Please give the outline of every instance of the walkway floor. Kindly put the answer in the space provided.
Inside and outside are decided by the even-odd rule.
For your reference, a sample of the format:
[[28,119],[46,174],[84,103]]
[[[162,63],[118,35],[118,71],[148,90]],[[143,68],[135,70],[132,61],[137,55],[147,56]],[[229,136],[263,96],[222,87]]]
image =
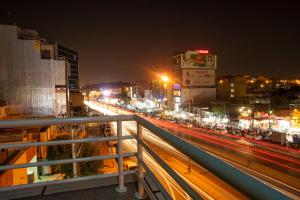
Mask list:
[[17,199],[20,200],[130,200],[135,199],[134,194],[137,190],[137,183],[128,183],[126,184],[127,188],[127,192],[123,193],[117,193],[115,190],[116,185],[107,186],[103,187],[98,187],[89,189],[72,191],[70,192],[65,192],[54,194],[47,195],[43,196],[38,196],[25,198]]

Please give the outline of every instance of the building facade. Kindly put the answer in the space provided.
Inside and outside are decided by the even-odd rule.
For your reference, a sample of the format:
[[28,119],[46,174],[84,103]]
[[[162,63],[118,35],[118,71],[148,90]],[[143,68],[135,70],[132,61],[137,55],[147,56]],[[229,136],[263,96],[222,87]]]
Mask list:
[[229,101],[232,99],[242,99],[247,97],[247,77],[243,76],[224,76],[219,78],[217,85],[217,96],[219,100],[225,101]]
[[55,52],[58,57],[63,58],[70,64],[70,68],[69,69],[70,71],[68,75],[68,82],[69,90],[71,93],[75,92],[79,92],[80,88],[79,83],[79,71],[78,56],[78,52],[68,47],[56,43],[56,52]]
[[8,110],[6,104],[6,102],[2,101],[0,101],[0,120],[3,119],[5,119],[7,116]]
[[50,59],[64,60],[66,63],[66,73],[60,75],[64,75],[67,77],[65,77],[67,81],[66,85],[58,85],[56,86],[56,90],[60,92],[60,93],[65,91],[64,90],[68,91],[67,94],[67,98],[68,104],[67,109],[69,110],[77,106],[82,106],[83,104],[83,96],[80,91],[79,80],[79,75],[78,52],[70,48],[56,42],[50,42],[46,40],[43,40],[41,48],[42,48],[42,58],[47,59],[52,58]]
[[[34,115],[57,115],[61,112],[66,112],[67,103],[66,76],[66,61],[51,56],[51,51],[41,51],[51,47],[50,45],[43,47],[42,43],[37,32],[33,30],[22,29],[16,26],[6,25],[0,25],[0,101],[4,101],[8,104],[8,114]],[[62,90],[56,88],[60,88],[65,88]]]
[[187,51],[183,53],[178,53],[172,57],[172,83],[168,97],[168,107],[177,111],[181,109],[187,108],[191,106],[200,107],[209,105],[210,102],[216,100],[216,84],[215,77],[217,61],[217,56],[209,53],[207,50],[195,50],[191,51]]
[[149,96],[149,91],[146,95],[145,92],[146,91],[152,90],[151,89],[151,83],[149,82],[134,82],[130,84],[131,90],[131,92],[130,97],[133,98],[145,98],[145,96]]

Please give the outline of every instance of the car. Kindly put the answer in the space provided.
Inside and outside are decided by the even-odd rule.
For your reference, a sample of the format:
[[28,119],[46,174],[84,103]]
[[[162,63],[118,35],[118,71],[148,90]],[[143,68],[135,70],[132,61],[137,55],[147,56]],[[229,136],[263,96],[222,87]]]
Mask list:
[[228,133],[227,129],[222,129],[218,131],[222,132],[220,133]]
[[262,140],[263,139],[261,135],[258,135],[253,138],[256,140]]

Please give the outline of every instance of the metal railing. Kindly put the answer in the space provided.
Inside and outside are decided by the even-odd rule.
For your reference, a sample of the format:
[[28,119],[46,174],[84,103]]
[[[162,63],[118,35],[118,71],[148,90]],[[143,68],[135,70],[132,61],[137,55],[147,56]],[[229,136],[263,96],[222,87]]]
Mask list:
[[[95,122],[99,123],[110,122],[117,122],[117,135],[110,137],[103,137],[65,140],[41,142],[9,143],[0,144],[0,150],[3,149],[25,148],[35,146],[44,146],[70,144],[74,144],[92,142],[103,142],[113,140],[117,140],[117,153],[115,154],[80,158],[76,158],[60,160],[55,160],[40,162],[8,165],[0,165],[0,171],[19,168],[23,168],[35,166],[40,166],[62,164],[110,159],[114,158],[118,160],[118,172],[110,174],[96,175],[99,177],[118,177],[118,186],[115,191],[122,192],[126,192],[126,187],[124,184],[124,175],[136,173],[133,171],[123,172],[123,158],[126,157],[136,156],[138,163],[137,177],[138,179],[138,192],[134,195],[139,199],[143,199],[146,191],[150,199],[155,198],[149,190],[144,178],[145,173],[153,180],[164,195],[166,199],[172,199],[143,160],[143,153],[147,152],[186,192],[192,199],[202,199],[202,197],[166,163],[143,141],[143,127],[147,129],[160,138],[190,158],[196,163],[202,166],[244,194],[252,199],[289,199],[288,197],[248,175],[194,146],[188,143],[174,135],[158,127],[146,120],[136,115],[120,115],[116,116],[106,116],[88,117],[66,118],[36,119],[8,120],[4,120],[0,121],[0,128],[9,128],[41,126],[84,123]],[[123,136],[122,131],[122,121],[137,121],[137,129],[136,136],[132,135]],[[123,153],[122,141],[127,139],[136,139],[137,143],[137,152]],[[53,184],[48,182],[38,183],[0,188],[0,193],[7,191],[16,190],[20,188],[29,188],[42,185]],[[93,176],[83,178],[87,179],[93,179]],[[74,178],[74,180],[82,178]]]

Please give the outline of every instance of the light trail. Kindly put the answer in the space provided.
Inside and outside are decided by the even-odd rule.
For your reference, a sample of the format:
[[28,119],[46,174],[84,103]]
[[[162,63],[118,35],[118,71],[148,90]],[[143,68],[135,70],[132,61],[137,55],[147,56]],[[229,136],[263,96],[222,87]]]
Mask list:
[[290,159],[286,157],[277,155],[277,154],[267,152],[264,150],[260,150],[253,148],[255,147],[250,147],[220,138],[218,137],[205,134],[202,134],[196,131],[185,128],[179,127],[180,126],[174,127],[174,125],[172,124],[168,124],[165,122],[161,122],[157,120],[149,120],[160,126],[166,128],[170,130],[173,130],[183,132],[186,134],[193,136],[197,138],[205,140],[211,143],[217,144],[217,145],[225,147],[237,152],[244,153],[242,154],[247,154],[260,159],[280,166],[297,172],[300,172],[299,168],[292,167],[286,164],[281,163],[276,160],[265,158],[265,157],[248,152],[238,148],[244,148],[263,154],[282,159],[282,160],[290,162],[295,164],[299,166],[300,162],[293,159]]
[[[228,160],[217,155],[218,158],[222,159],[261,181],[268,185],[289,196],[293,198],[298,197],[290,192],[289,189],[295,192],[299,191],[298,189],[293,187],[273,178],[255,171],[233,161]],[[239,148],[243,148],[238,150],[239,152],[245,154],[244,149],[250,150],[267,155],[272,156],[279,159],[287,160],[285,157],[264,151],[256,151],[249,147],[241,144],[237,144],[233,142],[225,141],[225,142],[216,136],[214,137],[206,134],[201,139],[205,138],[209,142],[235,151]],[[187,160],[187,157],[178,151],[167,143],[163,141],[158,137],[153,134],[147,129],[143,128],[144,136],[145,139],[160,148],[172,153],[173,155],[181,157],[183,159]],[[188,129],[181,126],[172,122],[168,122],[169,124],[168,126],[166,122],[160,120],[148,119],[158,125],[172,130],[184,132],[198,138],[203,135],[195,130]],[[136,133],[136,122],[127,122],[123,123],[129,133]],[[203,194],[201,189],[197,187],[191,182],[187,181],[200,195],[207,199],[210,199],[206,196],[207,193]],[[262,157],[257,157],[268,161],[288,168],[290,167],[270,159],[266,159]],[[123,110],[118,110],[117,108],[113,108],[120,114],[133,114]],[[299,161],[291,159],[287,159],[293,162],[298,165]],[[115,115],[115,113],[109,110],[107,113]],[[254,155],[248,152],[246,152],[251,156]],[[211,155],[216,156],[215,153]],[[284,186],[284,189],[281,187]]]
[[192,182],[180,174],[179,172],[175,171],[178,175],[179,173],[179,176],[189,184],[194,190],[198,191],[198,193],[202,195],[205,199],[212,200],[213,200],[215,199],[210,196],[204,191],[198,187]]
[[[229,164],[242,170],[249,175],[266,184],[285,194],[293,199],[299,199],[300,197],[300,190],[287,184],[275,179],[271,177],[256,171],[246,167],[240,164],[224,158],[220,156],[216,155],[214,155],[216,157],[227,162]],[[283,186],[289,189],[282,189],[282,185]],[[294,193],[290,192],[291,189]],[[297,195],[293,194],[295,193],[299,195]],[[212,155],[211,153],[207,152],[208,153]],[[280,186],[277,185],[279,184]]]
[[[182,199],[190,200],[191,199],[187,193],[178,185],[168,173],[164,171],[156,161],[146,152],[143,153],[145,163],[149,166],[156,176],[159,176],[164,180],[168,187],[167,191],[168,191],[172,198],[176,200],[177,198],[181,200]],[[123,135],[131,135],[131,133],[129,133],[135,131],[132,129],[136,128],[136,123],[134,122],[123,122],[122,125]],[[84,102],[93,109],[105,114],[110,115],[116,115],[116,113],[107,109],[101,107],[88,102]],[[136,149],[137,143],[136,145],[136,140],[130,139],[132,140],[126,140],[122,142],[127,146],[127,148],[134,152],[138,149]],[[148,130],[143,128],[144,134],[144,136],[149,137],[154,137],[151,139],[158,141],[159,141],[157,137],[152,134],[151,135],[153,136],[148,136],[147,131],[149,134]],[[111,127],[113,131],[113,134],[115,134],[117,129],[116,122],[111,122]]]
[[245,139],[247,141],[269,147],[283,150],[284,151],[288,151],[288,152],[300,154],[300,150],[293,149],[270,143],[264,141],[254,140],[256,139],[247,138],[243,136],[240,136],[227,133],[221,133],[220,131],[214,130],[209,130],[202,128],[200,128],[196,127],[198,128],[193,128],[193,129],[202,131],[210,133],[218,134],[233,138],[238,139]]

